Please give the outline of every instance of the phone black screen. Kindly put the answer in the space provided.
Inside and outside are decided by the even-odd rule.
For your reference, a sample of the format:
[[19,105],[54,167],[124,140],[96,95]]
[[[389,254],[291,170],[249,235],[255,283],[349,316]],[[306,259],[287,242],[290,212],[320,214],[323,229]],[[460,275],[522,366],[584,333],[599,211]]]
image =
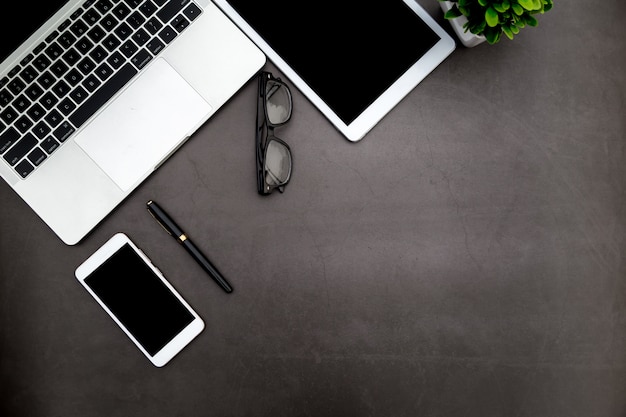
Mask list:
[[129,245],[125,244],[117,252],[86,278],[85,282],[137,340],[146,351],[152,356],[158,352],[195,318],[180,301]]

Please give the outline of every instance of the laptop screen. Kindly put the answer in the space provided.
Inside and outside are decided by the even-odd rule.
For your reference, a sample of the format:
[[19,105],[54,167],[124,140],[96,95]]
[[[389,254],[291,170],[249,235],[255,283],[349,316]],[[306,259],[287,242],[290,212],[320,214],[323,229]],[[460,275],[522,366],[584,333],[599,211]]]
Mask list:
[[13,2],[12,7],[14,16],[23,16],[16,25],[0,24],[0,39],[3,39],[0,43],[0,61],[4,60],[55,13],[69,1],[67,0],[40,0],[35,2],[27,1],[23,1]]

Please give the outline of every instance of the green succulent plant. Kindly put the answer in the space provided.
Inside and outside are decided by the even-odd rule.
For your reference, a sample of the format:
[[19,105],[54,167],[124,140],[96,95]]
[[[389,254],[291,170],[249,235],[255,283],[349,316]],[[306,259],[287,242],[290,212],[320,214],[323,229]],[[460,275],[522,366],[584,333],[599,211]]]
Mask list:
[[519,33],[521,29],[527,26],[537,26],[538,20],[532,15],[542,14],[550,10],[553,5],[553,0],[448,0],[453,4],[452,8],[444,14],[446,19],[453,19],[464,15],[468,21],[464,26],[465,30],[477,35],[483,35],[490,44],[494,44],[499,41],[503,32],[510,40]]

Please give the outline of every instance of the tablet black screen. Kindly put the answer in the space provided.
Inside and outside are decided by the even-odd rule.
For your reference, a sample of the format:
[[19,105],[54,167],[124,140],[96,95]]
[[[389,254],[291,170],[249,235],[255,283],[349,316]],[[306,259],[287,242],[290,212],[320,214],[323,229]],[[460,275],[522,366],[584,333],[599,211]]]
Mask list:
[[433,46],[441,39],[429,26],[401,0],[319,0],[304,2],[289,0],[228,0],[231,5],[272,48],[331,108],[348,125]]

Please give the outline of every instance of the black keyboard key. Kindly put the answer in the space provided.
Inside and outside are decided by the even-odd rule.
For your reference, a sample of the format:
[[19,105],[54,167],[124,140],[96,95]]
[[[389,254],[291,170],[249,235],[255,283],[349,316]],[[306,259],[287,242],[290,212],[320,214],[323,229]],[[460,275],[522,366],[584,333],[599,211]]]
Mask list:
[[83,19],[88,25],[92,26],[97,23],[100,19],[101,15],[98,11],[94,9],[89,10],[83,14]]
[[50,128],[46,123],[42,121],[35,125],[32,131],[40,140],[46,137],[48,133],[50,133],[51,129]]
[[58,102],[58,98],[52,93],[48,91],[40,100],[40,104],[42,104],[45,108],[49,110]]
[[164,22],[168,22],[182,10],[186,5],[190,3],[190,0],[172,0],[165,5],[162,9],[157,12],[157,16]]
[[23,69],[20,73],[20,77],[28,84],[32,82],[39,75],[37,71],[30,65],[29,65]]
[[83,38],[77,42],[75,46],[79,53],[83,55],[85,55],[88,51],[92,49],[94,45],[94,43],[90,41],[87,37]]
[[62,120],[63,120],[63,116],[55,109],[51,109],[45,117],[44,120],[53,128],[57,127]]
[[103,81],[104,81],[110,77],[113,73],[113,69],[107,64],[103,63],[95,70],[95,74]]
[[0,119],[1,119],[8,125],[12,123],[17,119],[18,115],[18,114],[13,108],[9,106],[4,110],[0,113]]
[[77,67],[82,73],[86,75],[92,72],[96,65],[89,57],[86,57],[80,61],[77,66]]
[[108,55],[109,54],[102,46],[98,45],[91,51],[89,55],[95,62],[97,64],[103,61]]
[[125,40],[132,34],[133,30],[124,22],[123,21],[114,31],[114,32],[121,41]]
[[56,108],[63,114],[67,116],[68,115],[76,108],[76,104],[71,100],[68,98],[63,99]]
[[146,44],[146,48],[154,55],[156,55],[163,49],[165,45],[156,37],[152,39]]
[[69,119],[76,127],[80,127],[117,92],[138,72],[131,64],[126,64],[105,83],[70,116]]
[[145,49],[141,49],[131,60],[131,61],[138,69],[142,69],[152,58],[152,55]]
[[56,150],[60,145],[52,136],[49,136],[41,142],[40,146],[49,154],[50,154]]
[[114,52],[107,60],[108,64],[115,69],[117,69],[123,64],[124,64],[125,60],[121,53],[117,52]]
[[47,155],[38,147],[36,147],[27,157],[30,162],[34,165],[37,166],[41,164],[47,157]]
[[35,54],[33,53],[25,56],[20,62],[21,65],[25,65],[32,61],[35,57]]
[[69,68],[63,61],[59,60],[59,61],[54,62],[50,69],[52,72],[56,77],[60,77],[67,72]]
[[76,38],[71,32],[67,31],[63,33],[62,33],[57,40],[58,43],[66,49],[70,47],[76,42]]
[[26,95],[32,100],[37,100],[44,92],[44,91],[40,86],[36,84],[31,84],[33,85],[28,86],[25,91]]
[[42,71],[49,67],[51,63],[50,59],[46,56],[42,54],[43,55],[38,55],[33,62],[33,66],[41,72]]
[[70,96],[76,103],[80,105],[85,99],[87,99],[88,95],[87,91],[81,86],[77,86],[70,94]]
[[55,60],[63,53],[63,48],[62,48],[55,42],[46,48],[45,53],[50,59],[54,61]]
[[15,168],[15,169],[22,178],[26,178],[28,175],[34,171],[34,167],[26,160],[24,160],[18,164]]
[[9,150],[4,156],[4,158],[12,167],[25,156],[37,145],[38,141],[32,134],[28,133],[11,148]]
[[78,38],[79,38],[86,33],[89,28],[82,20],[79,20],[70,26],[70,29],[74,35]]
[[123,20],[129,15],[131,11],[125,3],[121,3],[113,9],[113,15],[119,19],[119,20]]
[[163,26],[163,25],[159,20],[155,18],[151,18],[151,19],[147,21],[144,27],[150,34],[155,35]]
[[85,9],[79,8],[73,13],[72,14],[70,17],[72,20],[76,20],[77,19],[83,14],[84,10]]
[[27,111],[27,115],[35,122],[39,121],[46,113],[42,106],[38,103],[36,103]]
[[25,114],[17,119],[15,123],[15,127],[22,133],[26,133],[33,125],[33,123]]
[[130,40],[121,45],[121,46],[119,50],[128,58],[129,58],[138,51],[138,47],[131,41]]
[[64,78],[71,86],[75,86],[83,79],[83,75],[76,69],[72,69]]
[[142,28],[140,28],[132,37],[132,38],[138,46],[143,46],[150,39],[150,35]]
[[64,121],[53,133],[54,136],[58,141],[63,142],[68,139],[75,130],[73,126],[68,122]]
[[103,42],[103,46],[110,52],[116,49],[121,43],[117,37],[115,35],[111,34],[105,38]]
[[133,13],[125,20],[133,29],[136,29],[140,27],[146,20],[144,16],[139,12],[138,11]]
[[69,67],[71,67],[77,63],[81,58],[81,54],[73,48],[72,48],[65,52],[62,57]]
[[0,154],[2,154],[8,150],[11,146],[19,140],[21,136],[15,128],[11,127],[0,135]]
[[100,22],[100,24],[105,31],[109,32],[115,28],[119,22],[115,17],[109,14],[104,17]]
[[20,65],[16,65],[16,66],[12,68],[13,69],[9,71],[8,75],[11,79],[12,78],[19,73],[20,70],[22,69]]
[[35,56],[31,53],[26,56],[20,61],[20,65],[24,66],[28,64],[34,57]]
[[4,89],[0,91],[0,107],[3,107],[7,105],[11,102],[14,97],[8,90]]
[[139,8],[140,11],[144,16],[149,17],[156,12],[157,8],[157,7],[152,1],[148,0],[141,4]]
[[93,74],[91,74],[83,81],[82,86],[88,90],[89,92],[93,92],[94,91],[99,87],[101,83],[99,79]]
[[65,31],[71,24],[71,19],[66,19],[63,23],[58,26],[58,31],[61,32]]
[[14,107],[17,112],[21,113],[25,112],[28,107],[30,106],[31,102],[24,95],[20,95],[12,103]]
[[17,95],[21,92],[23,91],[26,86],[24,82],[18,78],[14,78],[14,79],[10,81],[8,85],[8,89],[15,95]]
[[102,14],[105,14],[112,9],[113,5],[110,0],[101,0],[96,2],[94,7]]
[[169,44],[177,35],[177,33],[170,25],[166,25],[164,29],[160,31],[158,35],[165,44]]
[[53,31],[52,33],[45,38],[45,42],[49,44],[50,43],[59,35],[59,32],[57,31]]
[[59,98],[63,98],[66,95],[71,91],[71,87],[63,80],[59,80],[55,85],[52,90]]
[[200,8],[194,3],[191,3],[183,12],[184,15],[191,21],[195,20],[201,13],[202,12]]
[[105,37],[106,33],[103,29],[98,26],[96,26],[90,30],[87,35],[94,43],[98,43]]
[[45,42],[41,42],[38,46],[33,49],[33,53],[36,55],[40,54],[45,48],[46,47],[46,43]]
[[45,71],[37,80],[40,85],[45,89],[47,89],[51,87],[56,80],[56,76],[55,78],[49,71]]
[[176,31],[180,33],[181,32],[189,26],[190,22],[181,14],[177,16],[171,21],[171,25],[175,28]]

